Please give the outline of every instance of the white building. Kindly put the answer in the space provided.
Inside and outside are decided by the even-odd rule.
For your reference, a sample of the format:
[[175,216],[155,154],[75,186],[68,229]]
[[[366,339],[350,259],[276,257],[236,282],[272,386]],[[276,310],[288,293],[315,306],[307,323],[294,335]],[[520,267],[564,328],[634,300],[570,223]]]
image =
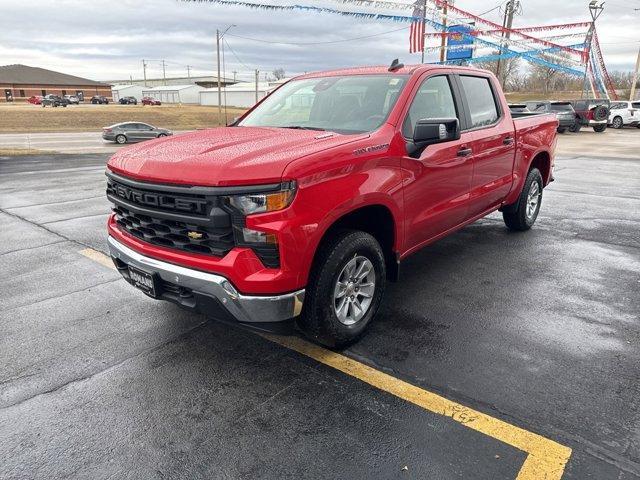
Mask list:
[[143,88],[142,95],[154,98],[162,103],[171,104],[198,104],[200,100],[200,91],[203,90],[200,86],[192,84],[188,85],[174,85],[160,86],[149,88]]
[[121,98],[129,96],[136,98],[139,103],[143,95],[143,87],[138,85],[132,85],[120,84],[118,85],[112,85],[112,93],[113,101],[117,103]]
[[[253,82],[242,82],[222,88],[222,104],[231,107],[235,107],[248,108],[253,106],[256,102],[256,84]],[[200,91],[200,105],[218,105],[218,90],[216,87]],[[257,88],[257,95],[258,101],[265,97],[274,88],[265,82],[259,82]]]

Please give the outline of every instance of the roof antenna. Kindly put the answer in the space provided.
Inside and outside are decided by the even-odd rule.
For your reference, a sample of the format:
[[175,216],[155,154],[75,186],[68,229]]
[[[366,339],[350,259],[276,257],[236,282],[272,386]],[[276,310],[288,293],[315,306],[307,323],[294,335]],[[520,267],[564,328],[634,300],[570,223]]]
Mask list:
[[404,64],[400,63],[399,62],[399,58],[398,60],[397,58],[393,60],[389,68],[388,69],[389,72],[393,72],[400,69],[404,67]]

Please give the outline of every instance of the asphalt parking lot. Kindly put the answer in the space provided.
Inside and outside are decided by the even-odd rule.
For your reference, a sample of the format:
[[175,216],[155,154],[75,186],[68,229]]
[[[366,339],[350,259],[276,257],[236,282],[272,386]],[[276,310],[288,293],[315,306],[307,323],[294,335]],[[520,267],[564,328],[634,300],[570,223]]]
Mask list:
[[[183,311],[171,304],[153,301],[127,284],[106,262],[105,224],[108,212],[103,171],[108,154],[52,155],[0,158],[0,478],[171,478],[516,479],[521,480],[562,479],[629,480],[640,476],[640,131],[629,129],[593,137],[589,131],[561,139],[555,181],[545,192],[541,213],[533,230],[523,234],[509,233],[498,215],[490,216],[412,256],[403,267],[402,282],[389,285],[379,317],[367,336],[343,353],[332,353],[293,337],[270,338]],[[574,145],[583,136],[591,142],[582,152]]]

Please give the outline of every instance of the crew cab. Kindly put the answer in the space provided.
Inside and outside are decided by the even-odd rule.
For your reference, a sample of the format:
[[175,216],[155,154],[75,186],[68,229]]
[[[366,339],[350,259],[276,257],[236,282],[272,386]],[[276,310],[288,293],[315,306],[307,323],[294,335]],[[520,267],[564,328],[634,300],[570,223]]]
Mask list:
[[40,99],[40,104],[44,107],[48,106],[55,107],[60,107],[58,106],[67,107],[69,103],[68,99],[52,94],[48,94]]
[[544,187],[552,181],[557,122],[554,114],[512,114],[494,74],[473,68],[429,65],[407,66],[394,62],[391,67],[367,67],[306,74],[288,81],[258,103],[232,125],[155,140],[120,150],[107,162],[107,198],[115,205],[108,221],[108,244],[114,263],[126,280],[153,298],[164,299],[217,318],[272,329],[295,320],[303,332],[314,340],[338,349],[356,340],[368,328],[382,301],[387,280],[398,281],[401,263],[414,252],[496,210],[501,210],[507,228],[518,231],[530,230],[538,215]]

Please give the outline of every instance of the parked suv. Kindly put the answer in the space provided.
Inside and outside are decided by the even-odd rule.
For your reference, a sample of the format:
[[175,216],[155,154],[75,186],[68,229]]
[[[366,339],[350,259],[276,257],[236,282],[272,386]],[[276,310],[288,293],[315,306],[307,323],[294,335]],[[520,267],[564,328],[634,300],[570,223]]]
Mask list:
[[109,102],[108,98],[104,97],[106,96],[96,95],[91,98],[91,103],[94,104],[108,104]]
[[69,103],[68,99],[52,94],[48,94],[42,98],[41,103],[42,107],[50,106],[53,107],[60,107],[58,106],[66,107]]
[[609,124],[614,127],[612,128],[620,129],[626,126],[635,126],[640,128],[640,101],[617,101],[610,104]]
[[564,133],[569,129],[573,127],[576,121],[575,116],[575,112],[570,102],[546,101],[532,101],[526,102],[527,109],[532,112],[545,113],[554,113],[558,119],[559,123],[557,130],[558,133]]
[[150,97],[146,96],[148,97],[143,97],[141,101],[142,105],[161,105],[161,103],[160,101],[153,98],[154,97]]
[[78,105],[80,102],[79,98],[75,95],[64,95],[64,98],[68,100],[69,104],[73,104]]
[[[414,252],[498,209],[510,230],[530,230],[538,216],[545,186],[552,180],[558,120],[554,114],[511,113],[497,79],[491,72],[467,67],[426,65],[404,66],[393,63],[391,67],[364,67],[307,74],[284,83],[230,126],[192,132],[121,149],[107,164],[107,196],[114,206],[108,221],[108,245],[116,267],[126,280],[152,298],[174,302],[188,309],[265,329],[296,317],[303,332],[314,340],[333,347],[344,347],[364,333],[381,304],[387,280],[398,280],[401,262]],[[423,295],[437,291],[437,286],[422,285],[423,291],[406,294]],[[527,248],[539,248],[531,237]],[[528,240],[519,239],[525,249]]]
[[134,97],[130,96],[120,97],[119,102],[121,104],[128,104],[137,105],[137,99]]
[[581,99],[579,100],[569,100],[574,109],[576,121],[570,131],[574,132],[578,132],[582,126],[591,126],[595,132],[601,133],[606,130],[608,121],[610,101],[601,99]]

